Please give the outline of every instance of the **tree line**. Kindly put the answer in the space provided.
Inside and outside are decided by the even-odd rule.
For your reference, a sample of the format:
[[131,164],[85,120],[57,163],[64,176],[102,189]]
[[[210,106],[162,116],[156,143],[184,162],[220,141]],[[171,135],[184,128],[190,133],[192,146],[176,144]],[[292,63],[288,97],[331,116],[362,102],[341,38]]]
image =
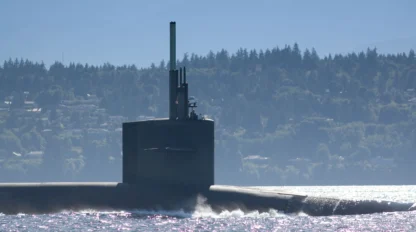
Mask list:
[[[207,55],[186,54],[177,61],[178,66],[187,66],[190,94],[198,98],[198,112],[214,119],[216,123],[216,166],[217,180],[228,182],[279,184],[307,184],[338,183],[341,179],[345,183],[371,183],[383,180],[388,181],[406,180],[413,172],[411,165],[416,144],[416,65],[415,52],[392,54],[379,54],[376,48],[357,53],[329,55],[321,58],[313,48],[302,51],[297,44],[262,51],[240,49],[232,55],[224,49],[215,53],[210,51]],[[21,59],[9,59],[0,66],[0,100],[7,102],[8,111],[0,111],[0,159],[4,176],[11,172],[16,172],[25,179],[31,172],[42,177],[42,165],[55,166],[64,165],[66,172],[59,168],[55,171],[68,178],[88,178],[88,170],[94,169],[97,163],[114,173],[121,172],[119,152],[121,148],[120,139],[116,134],[97,139],[90,137],[85,128],[98,128],[109,120],[109,116],[122,115],[128,120],[137,120],[139,116],[167,117],[168,113],[168,62],[162,61],[147,68],[138,68],[134,65],[115,66],[108,63],[99,66],[71,63],[67,66],[57,61],[48,68],[44,64]],[[106,110],[100,114],[89,111],[63,111],[60,107],[65,102],[87,101],[92,94],[98,98],[97,108]],[[14,109],[21,109],[33,100],[42,111],[37,117],[17,114]],[[37,150],[45,152],[41,159],[29,161],[25,156],[15,156],[12,152],[24,154],[32,150]],[[80,135],[71,135],[65,132],[75,128],[85,129]],[[53,130],[53,136],[45,135],[44,130]],[[97,169],[97,173],[106,171]]]

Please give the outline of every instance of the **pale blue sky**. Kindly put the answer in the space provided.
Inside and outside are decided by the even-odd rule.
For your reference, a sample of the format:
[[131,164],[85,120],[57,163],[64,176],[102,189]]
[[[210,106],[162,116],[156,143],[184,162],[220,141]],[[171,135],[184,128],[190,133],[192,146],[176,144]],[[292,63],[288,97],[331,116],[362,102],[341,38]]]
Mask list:
[[0,0],[0,61],[11,58],[27,58],[33,61],[43,61],[48,65],[57,60],[61,61],[63,53],[65,63],[74,62],[97,64],[108,62],[116,65],[123,64],[135,64],[139,67],[149,66],[151,62],[159,63],[163,59],[168,60],[169,30],[169,21],[177,21],[177,57],[182,57],[185,52],[205,55],[211,50],[218,51],[224,48],[233,53],[240,47],[251,49],[264,49],[298,42],[301,49],[315,47],[319,55],[331,53],[343,53],[377,46],[380,52],[407,52],[416,46],[416,1],[412,0],[353,0],[345,1],[329,0],[279,1],[258,0],[254,1],[238,0],[219,0],[199,1],[176,0],[170,1],[146,0],[65,0]]

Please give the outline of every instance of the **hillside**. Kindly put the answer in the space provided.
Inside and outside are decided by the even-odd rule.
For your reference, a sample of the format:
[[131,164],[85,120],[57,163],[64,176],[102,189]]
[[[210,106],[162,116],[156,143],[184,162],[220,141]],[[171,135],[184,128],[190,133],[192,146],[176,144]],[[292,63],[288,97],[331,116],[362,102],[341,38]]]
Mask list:
[[[320,184],[395,184],[412,183],[414,155],[416,148],[416,59],[414,51],[401,54],[378,54],[376,49],[369,49],[365,52],[331,56],[320,58],[314,49],[302,51],[295,45],[263,51],[241,49],[233,55],[224,50],[204,56],[186,54],[177,64],[187,66],[190,94],[198,98],[198,112],[207,115],[216,121],[216,182],[231,184],[309,185]],[[116,67],[108,63],[98,66],[75,64],[64,65],[58,62],[48,68],[43,64],[26,60],[10,59],[0,67],[0,181],[55,181],[62,180],[121,181],[121,125],[123,121],[141,120],[154,117],[166,117],[168,113],[168,65],[164,62],[141,70],[132,65]]]

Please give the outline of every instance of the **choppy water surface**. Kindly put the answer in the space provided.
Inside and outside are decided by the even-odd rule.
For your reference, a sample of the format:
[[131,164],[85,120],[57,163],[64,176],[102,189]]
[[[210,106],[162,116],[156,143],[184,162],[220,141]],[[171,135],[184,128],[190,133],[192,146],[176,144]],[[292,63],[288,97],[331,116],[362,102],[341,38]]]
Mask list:
[[[301,213],[297,215],[287,215],[274,211],[260,214],[256,212],[244,213],[238,210],[230,212],[226,211],[219,214],[214,213],[206,206],[202,205],[192,214],[187,214],[180,211],[172,212],[127,211],[106,212],[98,211],[64,212],[55,214],[39,215],[31,215],[23,214],[10,216],[6,215],[0,215],[0,231],[416,231],[416,211],[410,212],[387,213],[366,215],[315,217],[306,216]],[[416,202],[416,186],[326,186],[324,187],[258,187],[269,190],[284,190],[316,196],[330,196],[339,198],[387,200],[398,202]]]

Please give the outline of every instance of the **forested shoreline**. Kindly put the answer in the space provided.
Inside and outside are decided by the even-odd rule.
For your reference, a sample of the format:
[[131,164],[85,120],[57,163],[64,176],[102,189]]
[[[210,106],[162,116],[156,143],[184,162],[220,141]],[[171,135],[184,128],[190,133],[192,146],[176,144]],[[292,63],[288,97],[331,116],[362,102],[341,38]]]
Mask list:
[[[178,62],[178,66],[187,66],[190,94],[198,99],[198,112],[215,120],[216,183],[262,185],[393,184],[411,184],[414,174],[416,143],[416,59],[414,51],[396,54],[379,54],[376,49],[344,55],[331,55],[320,58],[314,49],[301,51],[298,44],[261,51],[241,49],[231,55],[225,50],[203,56],[186,54]],[[19,59],[9,59],[0,66],[0,181],[121,181],[121,123],[125,121],[143,120],[155,117],[168,117],[168,63],[164,62],[140,69],[133,65],[115,66],[108,63],[98,66],[72,63],[67,65],[57,62],[48,67],[42,63]]]

